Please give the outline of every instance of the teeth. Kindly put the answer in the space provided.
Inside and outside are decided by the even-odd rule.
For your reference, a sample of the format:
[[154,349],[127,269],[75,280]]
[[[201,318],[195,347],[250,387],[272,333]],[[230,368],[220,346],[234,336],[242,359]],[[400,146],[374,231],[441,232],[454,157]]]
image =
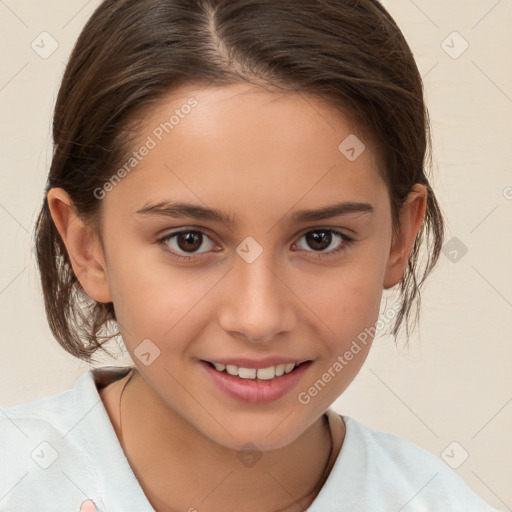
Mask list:
[[255,379],[257,374],[257,372],[260,370],[244,368],[240,367],[237,372],[239,377],[245,379]]
[[231,375],[236,376],[238,375],[238,367],[235,365],[227,365],[226,368],[227,373]]
[[[258,368],[257,373],[256,375],[258,379],[263,380],[270,380],[276,377],[275,367],[267,367],[269,368],[259,369]],[[240,374],[240,370],[242,369],[239,369],[239,376]]]
[[275,378],[291,372],[299,363],[280,364],[276,366],[272,366],[267,368],[258,369],[239,367],[235,365],[225,365],[221,363],[214,363],[213,364],[216,370],[220,372],[225,370],[228,374],[239,377],[243,379],[248,379],[271,380]]

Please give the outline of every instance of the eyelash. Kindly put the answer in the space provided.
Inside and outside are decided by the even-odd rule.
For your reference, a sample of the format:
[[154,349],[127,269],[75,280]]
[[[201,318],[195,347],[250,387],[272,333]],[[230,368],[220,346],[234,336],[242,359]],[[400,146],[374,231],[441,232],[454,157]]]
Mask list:
[[[312,252],[314,259],[318,259],[335,255],[346,250],[354,244],[355,240],[333,228],[319,228],[310,230],[303,234],[300,239],[308,234],[322,231],[331,233],[341,238],[342,242],[341,246],[337,249],[328,252],[306,251],[307,252]],[[156,241],[163,246],[163,250],[177,260],[182,261],[189,261],[197,258],[197,254],[190,256],[185,256],[168,249],[168,245],[164,242],[168,242],[171,239],[181,234],[195,232],[193,233],[198,233],[211,239],[206,233],[198,229],[186,229],[170,233]]]

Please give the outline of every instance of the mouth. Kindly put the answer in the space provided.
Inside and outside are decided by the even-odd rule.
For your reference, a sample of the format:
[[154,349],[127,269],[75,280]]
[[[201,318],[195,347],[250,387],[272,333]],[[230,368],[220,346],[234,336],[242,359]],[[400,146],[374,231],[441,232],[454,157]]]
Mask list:
[[213,361],[200,360],[200,365],[214,388],[240,402],[263,405],[275,401],[288,395],[299,383],[304,377],[313,362],[312,360],[282,363],[269,367],[267,363],[253,361],[253,365],[266,366],[258,368],[243,367],[232,364],[226,364]]
[[241,379],[252,380],[272,380],[294,372],[299,366],[312,362],[309,360],[305,360],[307,361],[297,362],[283,363],[262,368],[253,368],[240,366],[233,364],[225,364],[217,362],[207,361],[202,361],[221,374],[225,373]]

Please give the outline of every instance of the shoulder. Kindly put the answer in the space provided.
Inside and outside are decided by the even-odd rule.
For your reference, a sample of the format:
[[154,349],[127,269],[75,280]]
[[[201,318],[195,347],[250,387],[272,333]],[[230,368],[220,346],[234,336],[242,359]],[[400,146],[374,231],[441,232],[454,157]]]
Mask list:
[[[332,484],[328,492],[342,500],[348,496],[353,500],[353,506],[360,503],[365,511],[398,510],[405,512],[414,512],[438,510],[445,512],[498,512],[481,498],[452,470],[443,461],[419,446],[395,435],[371,429],[349,417],[342,416],[346,427],[345,440],[332,472]],[[340,510],[352,510],[347,505],[340,500]]]
[[[82,436],[78,426],[93,404],[86,395],[87,389],[91,393],[92,375],[88,372],[79,378],[73,388],[45,398],[0,409],[0,496],[2,500],[3,510],[24,510],[37,504],[31,502],[31,496],[49,496],[55,490],[55,496],[59,496],[58,487],[62,496],[76,495],[77,500],[81,498],[80,490],[72,485],[72,481],[83,481],[83,475],[92,469],[92,459]],[[51,504],[44,502],[45,507],[54,506],[57,510],[59,506],[57,498]]]
[[403,510],[432,510],[436,508],[448,511],[468,511],[490,512],[495,510],[486,503],[468,486],[462,478],[458,475],[441,460],[425,449],[405,439],[392,434],[371,429],[350,418],[346,420],[350,425],[353,434],[359,437],[361,443],[365,444],[367,453],[373,457],[375,469],[388,472],[387,482],[396,493],[400,489],[403,500],[408,499],[403,503],[409,503]]
[[351,440],[360,444],[364,444],[366,450],[377,460],[381,460],[391,464],[391,468],[405,470],[408,468],[421,468],[425,471],[429,469],[436,469],[444,473],[446,468],[441,460],[423,448],[407,440],[396,435],[372,429],[366,426],[352,418],[344,417],[344,421],[351,436]]
[[[72,427],[74,421],[76,421],[73,394],[73,390],[68,390],[55,395],[5,408],[0,409],[0,451],[4,460],[8,460],[13,465],[26,465],[30,460],[41,465],[42,461],[37,457],[39,442],[46,441],[46,445],[40,447],[41,449],[50,444],[51,439],[65,439]],[[6,466],[2,465],[2,469]]]
[[46,512],[78,511],[84,501],[91,500],[99,512],[111,510],[129,510],[146,511],[153,510],[127,460],[103,402],[102,389],[126,376],[134,367],[107,366],[92,369],[79,377],[72,389],[35,401],[0,409],[0,511],[5,512],[32,512],[39,510]]

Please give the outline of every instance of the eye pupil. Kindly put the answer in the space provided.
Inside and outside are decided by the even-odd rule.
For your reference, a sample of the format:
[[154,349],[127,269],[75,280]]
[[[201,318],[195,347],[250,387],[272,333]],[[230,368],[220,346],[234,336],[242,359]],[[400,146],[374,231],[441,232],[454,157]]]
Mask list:
[[331,242],[332,234],[328,231],[314,231],[307,234],[306,236],[308,244],[311,248],[319,250],[323,250],[329,246]]
[[[194,231],[186,232],[177,235],[177,242],[180,249],[186,251],[190,251],[192,252],[196,250],[201,247],[202,241],[202,233]],[[189,245],[186,244],[192,244],[192,247]]]

